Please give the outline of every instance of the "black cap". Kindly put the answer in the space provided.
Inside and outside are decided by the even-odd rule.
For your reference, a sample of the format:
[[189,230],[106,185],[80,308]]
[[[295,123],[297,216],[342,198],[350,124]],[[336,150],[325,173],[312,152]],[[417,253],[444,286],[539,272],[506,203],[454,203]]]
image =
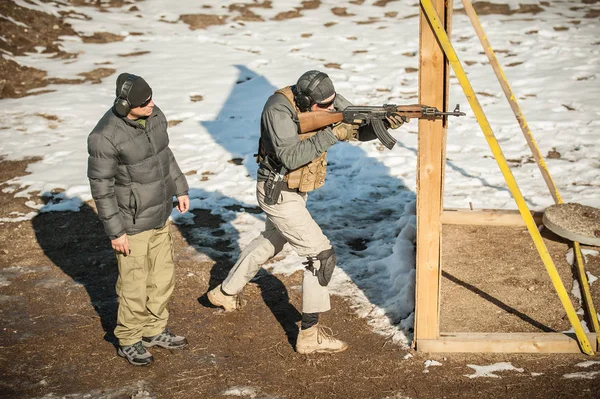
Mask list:
[[[316,70],[311,70],[306,72],[299,78],[296,86],[300,93],[310,96],[313,103],[320,103],[335,94],[335,88],[330,78],[326,74]],[[314,82],[319,74],[325,75],[309,94],[307,92],[309,88]]]
[[120,97],[123,84],[131,76],[133,79],[133,83],[131,89],[130,89],[126,99],[128,100],[132,108],[138,107],[146,101],[152,94],[152,90],[146,81],[142,78],[138,76],[128,73],[123,73],[118,76],[116,84],[116,97]]

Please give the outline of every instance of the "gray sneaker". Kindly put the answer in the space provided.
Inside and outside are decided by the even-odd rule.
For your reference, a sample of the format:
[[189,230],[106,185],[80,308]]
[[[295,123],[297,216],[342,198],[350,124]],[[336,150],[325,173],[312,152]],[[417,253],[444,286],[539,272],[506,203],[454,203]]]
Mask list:
[[118,355],[125,358],[129,363],[135,366],[145,366],[151,364],[154,360],[152,355],[142,344],[142,340],[132,345],[126,346],[120,346],[118,349]]
[[187,339],[182,336],[178,336],[172,333],[166,328],[161,333],[155,336],[151,337],[143,337],[142,340],[143,345],[148,348],[150,347],[157,346],[167,349],[179,349],[185,347],[188,343]]

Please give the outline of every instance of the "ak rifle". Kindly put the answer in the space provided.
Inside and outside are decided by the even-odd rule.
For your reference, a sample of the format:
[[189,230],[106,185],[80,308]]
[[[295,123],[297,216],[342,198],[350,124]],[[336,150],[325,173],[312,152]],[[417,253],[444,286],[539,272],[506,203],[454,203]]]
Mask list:
[[460,111],[459,105],[451,112],[441,112],[437,108],[419,104],[405,105],[386,104],[382,106],[350,106],[341,111],[333,112],[320,111],[316,112],[304,112],[298,114],[300,128],[300,132],[304,133],[317,130],[336,123],[342,122],[352,124],[358,124],[361,126],[372,125],[374,133],[383,145],[391,150],[397,141],[387,131],[386,117],[393,113],[398,114],[406,121],[412,118],[433,120],[442,119],[448,116],[463,116],[466,114]]

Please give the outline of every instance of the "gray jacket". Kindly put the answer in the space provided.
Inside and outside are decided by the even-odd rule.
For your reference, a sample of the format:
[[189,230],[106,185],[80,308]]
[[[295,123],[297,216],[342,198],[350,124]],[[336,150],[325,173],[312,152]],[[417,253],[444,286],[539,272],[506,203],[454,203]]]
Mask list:
[[[269,97],[264,107],[261,117],[261,141],[266,153],[272,155],[289,170],[293,170],[305,165],[318,157],[338,140],[333,133],[331,128],[327,127],[308,139],[302,140],[298,137],[299,127],[297,113],[291,104],[282,93],[275,93]],[[258,181],[266,181],[270,171],[264,165],[260,164],[257,176]],[[337,109],[342,109],[351,104],[338,94],[333,105]]]
[[111,107],[100,120],[88,137],[88,174],[93,198],[107,234],[112,240],[126,233],[131,235],[155,228],[162,227],[166,222],[173,208],[173,196],[186,195],[189,188],[185,177],[178,166],[172,152],[168,146],[167,120],[161,110],[155,105],[153,112],[147,119],[145,128],[136,122],[116,115]]
[[[280,93],[274,93],[267,101],[262,112],[260,130],[262,144],[266,153],[274,157],[276,162],[283,164],[289,170],[293,170],[305,165],[318,157],[337,141],[331,127],[327,127],[308,139],[300,140],[299,135],[299,126],[297,113],[285,96]],[[359,136],[359,141],[369,141],[376,138],[371,126],[360,127]],[[341,111],[352,104],[345,98],[341,94],[337,93],[334,103],[334,111]],[[266,181],[269,174],[268,168],[260,163],[257,175],[258,181]]]

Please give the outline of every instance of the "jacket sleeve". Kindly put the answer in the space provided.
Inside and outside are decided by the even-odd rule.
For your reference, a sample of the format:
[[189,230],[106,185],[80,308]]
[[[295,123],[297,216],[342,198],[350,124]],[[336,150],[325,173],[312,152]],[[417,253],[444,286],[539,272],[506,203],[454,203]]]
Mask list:
[[175,185],[176,189],[175,195],[178,197],[180,196],[187,195],[189,190],[189,186],[186,178],[179,167],[173,154],[170,148],[167,149],[169,156],[169,163],[170,161],[169,170],[170,178],[172,179]]
[[267,134],[277,157],[288,170],[294,170],[310,162],[318,157],[337,141],[335,136],[330,128],[323,129],[308,139],[300,140],[298,133],[298,128],[294,119],[294,115],[290,108],[282,104],[277,104],[263,111],[261,123],[263,127],[263,133]]
[[125,234],[125,230],[119,211],[114,189],[115,175],[118,162],[117,152],[113,145],[106,137],[99,133],[93,132],[88,139],[88,153],[89,153],[87,174],[90,182],[91,192],[96,205],[99,217],[103,224],[105,231],[110,239],[115,239]]

